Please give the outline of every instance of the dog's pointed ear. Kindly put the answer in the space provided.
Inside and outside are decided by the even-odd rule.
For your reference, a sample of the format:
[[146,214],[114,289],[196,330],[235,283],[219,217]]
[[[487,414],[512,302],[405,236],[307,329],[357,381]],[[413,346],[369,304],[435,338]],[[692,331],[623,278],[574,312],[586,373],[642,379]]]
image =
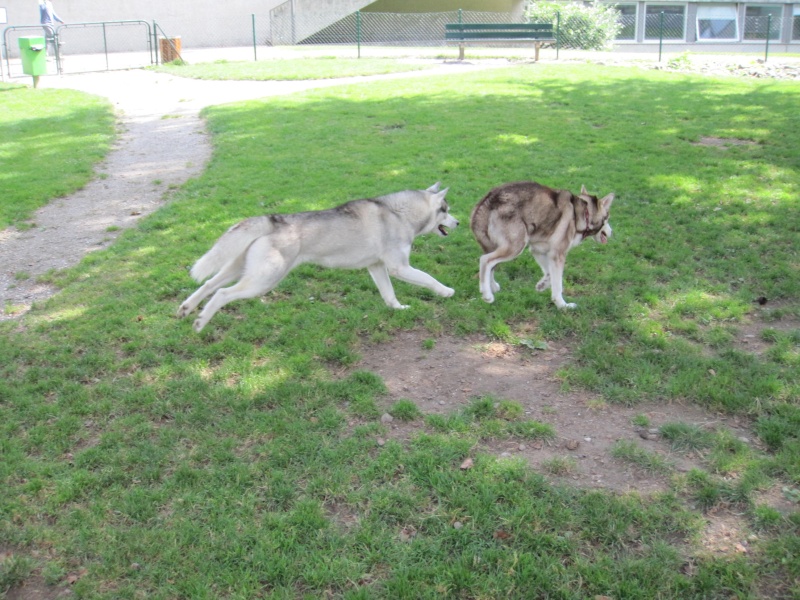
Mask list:
[[443,199],[445,198],[449,190],[449,187],[438,192],[438,196]]
[[583,195],[589,195],[585,185],[582,184],[580,194]]
[[603,208],[603,209],[607,211],[610,207],[615,197],[615,193],[611,193],[606,196],[600,200],[600,203]]
[[440,182],[437,182],[430,187],[425,191],[427,191],[433,193],[435,193],[439,191],[440,186]]

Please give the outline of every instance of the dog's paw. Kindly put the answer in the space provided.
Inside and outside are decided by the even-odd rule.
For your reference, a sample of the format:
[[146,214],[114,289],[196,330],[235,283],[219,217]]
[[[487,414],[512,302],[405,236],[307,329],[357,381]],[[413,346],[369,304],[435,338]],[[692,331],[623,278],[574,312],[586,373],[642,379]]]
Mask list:
[[446,287],[443,287],[442,289],[438,291],[438,295],[439,295],[443,297],[451,297],[454,295],[455,291],[454,289]]
[[409,308],[409,305],[405,305],[401,304],[398,303],[397,305],[392,308],[394,308],[400,310],[404,310]]
[[577,308],[577,304],[573,303],[570,303],[564,302],[562,303],[557,305],[558,308],[563,310],[566,309],[573,309]]
[[493,303],[495,299],[493,295],[491,294],[486,294],[482,295],[483,300],[487,303]]
[[201,318],[197,318],[193,324],[193,328],[195,332],[200,333],[204,327],[206,323]]
[[182,304],[178,309],[176,315],[179,318],[183,318],[185,317],[191,312],[189,308],[186,304]]

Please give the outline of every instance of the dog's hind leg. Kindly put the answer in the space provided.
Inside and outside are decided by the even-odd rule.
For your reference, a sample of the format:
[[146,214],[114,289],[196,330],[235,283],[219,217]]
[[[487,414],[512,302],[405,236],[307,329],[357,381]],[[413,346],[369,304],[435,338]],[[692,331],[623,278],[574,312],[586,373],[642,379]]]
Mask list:
[[238,279],[242,273],[244,265],[244,253],[227,264],[215,275],[207,281],[183,302],[180,306],[177,312],[177,316],[181,318],[185,317],[197,308],[198,305],[206,298],[224,286]]
[[523,239],[519,240],[515,240],[503,246],[498,247],[495,251],[482,255],[479,262],[480,266],[479,277],[482,298],[488,303],[494,302],[494,292],[499,291],[500,287],[494,279],[494,270],[500,263],[511,261],[522,253],[528,240]]
[[542,270],[544,276],[536,283],[536,290],[541,292],[551,288],[551,281],[549,260],[546,254],[541,254],[534,252],[532,248],[530,252]]
[[253,298],[265,294],[277,286],[295,265],[295,259],[272,247],[269,241],[265,238],[259,238],[248,248],[243,274],[237,283],[231,287],[219,289],[204,307],[193,325],[195,331],[200,332],[214,315],[218,311],[224,306],[236,300]]

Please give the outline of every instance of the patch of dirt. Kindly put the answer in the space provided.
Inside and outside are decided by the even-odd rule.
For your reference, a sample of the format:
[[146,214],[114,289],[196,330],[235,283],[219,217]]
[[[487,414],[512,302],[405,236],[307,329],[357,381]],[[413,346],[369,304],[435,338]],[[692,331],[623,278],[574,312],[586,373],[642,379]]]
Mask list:
[[721,138],[704,136],[697,142],[692,145],[719,147],[719,148],[726,149],[731,146],[754,145],[757,143],[752,141],[732,138]]
[[[668,489],[668,478],[662,475],[648,473],[612,457],[611,450],[618,441],[628,441],[663,457],[680,473],[701,465],[699,457],[673,452],[656,430],[664,424],[677,421],[709,428],[726,427],[738,438],[754,440],[748,421],[739,418],[707,412],[693,405],[644,403],[633,407],[606,404],[599,396],[580,390],[563,389],[557,371],[573,359],[568,342],[550,343],[547,350],[534,350],[476,338],[464,340],[448,336],[437,337],[433,349],[424,349],[423,344],[429,336],[424,332],[399,332],[388,342],[362,349],[363,360],[354,368],[374,372],[382,377],[389,392],[382,409],[387,410],[399,399],[412,400],[424,414],[456,413],[464,409],[477,397],[490,396],[497,401],[510,400],[522,405],[525,418],[553,425],[557,438],[549,444],[518,439],[500,439],[481,442],[477,450],[501,457],[522,457],[535,469],[553,480],[589,488],[602,488],[619,492],[636,491],[646,494]],[[388,437],[407,441],[424,429],[422,421],[404,423],[396,419],[386,424]],[[552,459],[563,459],[570,465],[566,473],[551,473]],[[650,424],[645,428],[636,426],[631,420],[640,415],[646,416]]]
[[702,549],[711,554],[747,554],[750,550],[750,545],[758,539],[757,535],[751,532],[745,515],[731,512],[726,509],[722,509],[709,512],[707,524],[700,541]]
[[[61,585],[48,585],[40,573],[35,571],[20,584],[12,585],[2,597],[6,600],[52,600],[75,597],[72,589]],[[24,552],[17,552],[10,547],[0,545],[0,573],[5,569],[12,570],[14,561],[18,559],[26,560],[31,557]],[[38,551],[33,551],[33,558],[38,559],[42,554]]]
[[40,575],[35,575],[26,579],[23,585],[11,587],[4,597],[7,600],[52,600],[74,598],[75,595],[72,589],[60,586],[55,586],[47,585],[44,580]]
[[760,356],[770,348],[772,343],[764,339],[764,331],[771,330],[786,333],[800,329],[800,319],[792,316],[783,316],[778,319],[772,318],[773,309],[757,309],[753,315],[737,327],[737,335],[734,341],[734,345],[738,350]]

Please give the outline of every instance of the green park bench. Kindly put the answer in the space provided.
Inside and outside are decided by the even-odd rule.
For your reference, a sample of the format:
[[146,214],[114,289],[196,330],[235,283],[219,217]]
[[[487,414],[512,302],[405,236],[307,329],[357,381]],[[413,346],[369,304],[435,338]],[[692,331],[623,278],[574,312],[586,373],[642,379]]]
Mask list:
[[535,60],[538,61],[541,44],[556,42],[553,25],[548,23],[490,23],[474,24],[458,23],[456,24],[445,24],[445,34],[446,44],[459,44],[459,60],[464,60],[464,49],[467,44],[474,44],[479,45],[485,43],[510,42],[519,43],[530,42],[535,44]]

